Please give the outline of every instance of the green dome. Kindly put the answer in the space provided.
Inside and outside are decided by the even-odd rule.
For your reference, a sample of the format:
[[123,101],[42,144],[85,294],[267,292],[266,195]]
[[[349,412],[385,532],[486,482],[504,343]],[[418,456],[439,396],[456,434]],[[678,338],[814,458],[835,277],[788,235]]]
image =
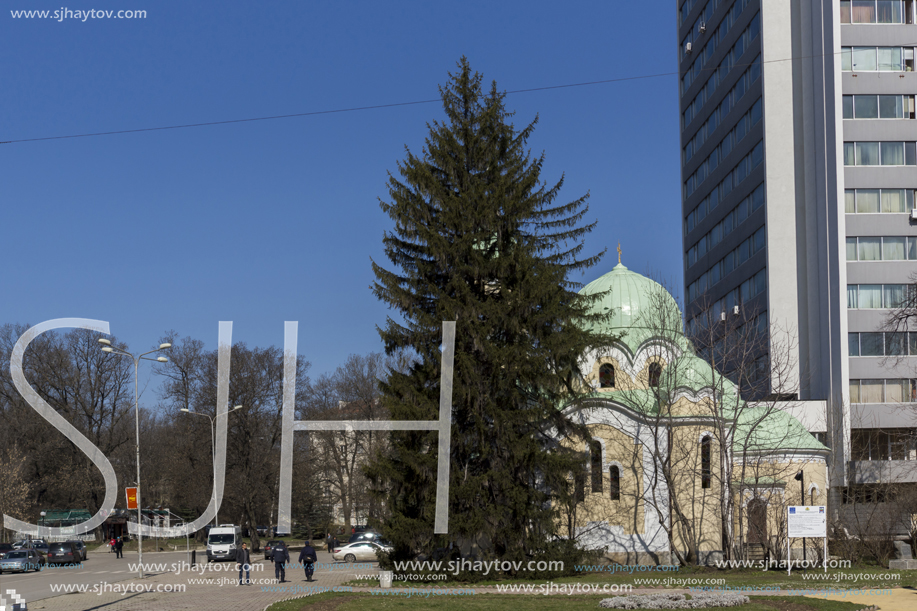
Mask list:
[[659,333],[670,336],[671,332],[681,333],[683,329],[680,309],[675,300],[663,286],[651,279],[631,271],[620,262],[612,271],[589,283],[578,292],[583,295],[602,295],[592,306],[592,312],[611,316],[602,325],[602,331],[614,334],[626,333],[624,340],[634,351],[643,340]]

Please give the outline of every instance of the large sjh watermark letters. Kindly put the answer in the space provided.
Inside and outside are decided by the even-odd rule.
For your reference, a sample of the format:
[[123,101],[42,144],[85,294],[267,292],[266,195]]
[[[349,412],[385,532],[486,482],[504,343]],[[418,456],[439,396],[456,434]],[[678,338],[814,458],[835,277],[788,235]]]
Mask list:
[[[448,531],[449,467],[455,334],[455,322],[443,321],[443,331],[439,420],[425,421],[295,421],[295,392],[298,322],[286,322],[284,336],[284,366],[278,531],[289,533],[292,525],[291,508],[293,464],[293,435],[295,431],[425,430],[438,432],[438,466],[434,532],[442,535]],[[101,508],[89,520],[64,528],[40,526],[22,521],[7,515],[3,516],[5,528],[34,536],[49,537],[71,536],[86,533],[100,526],[112,512],[117,494],[117,477],[109,460],[98,448],[43,400],[28,382],[23,371],[23,358],[26,349],[35,338],[47,331],[65,328],[81,328],[105,334],[110,334],[109,322],[76,318],[64,318],[43,322],[28,329],[16,343],[10,358],[12,379],[16,388],[31,407],[86,454],[103,475],[106,491]],[[214,484],[209,506],[197,520],[177,527],[157,527],[128,522],[129,533],[163,537],[179,537],[199,531],[216,516],[222,501],[225,486],[232,322],[220,321],[218,337],[218,375],[215,446]]]

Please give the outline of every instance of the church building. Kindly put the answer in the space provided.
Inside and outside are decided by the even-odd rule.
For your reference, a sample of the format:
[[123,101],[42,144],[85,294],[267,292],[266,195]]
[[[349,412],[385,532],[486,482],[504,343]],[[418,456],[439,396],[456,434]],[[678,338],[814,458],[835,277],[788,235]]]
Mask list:
[[[583,358],[591,392],[564,408],[569,418],[588,427],[592,440],[560,440],[576,447],[585,455],[586,471],[573,477],[571,501],[565,509],[561,529],[589,549],[602,550],[610,562],[646,564],[711,563],[727,555],[732,558],[786,558],[786,507],[793,505],[827,505],[827,449],[786,410],[786,395],[745,401],[746,391],[731,378],[746,378],[737,370],[722,376],[712,350],[704,358],[685,334],[681,312],[674,298],[658,283],[627,268],[619,263],[613,270],[585,286],[579,293],[598,296],[593,308],[607,315],[601,331],[618,338]],[[747,328],[724,334],[723,341],[739,342],[752,335]]]

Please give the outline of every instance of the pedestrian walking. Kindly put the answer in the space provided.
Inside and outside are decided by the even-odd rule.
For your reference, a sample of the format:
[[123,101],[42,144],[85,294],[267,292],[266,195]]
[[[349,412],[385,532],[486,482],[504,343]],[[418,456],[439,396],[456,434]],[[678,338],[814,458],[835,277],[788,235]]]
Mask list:
[[110,548],[109,553],[114,553],[116,550],[116,540],[113,536],[110,541]]
[[314,573],[314,564],[317,559],[317,554],[315,550],[311,545],[309,541],[305,541],[305,545],[299,556],[299,562],[303,565],[305,572],[306,580],[310,582],[312,581],[312,577]]
[[[237,550],[235,559],[239,566],[239,585],[245,584],[250,586],[250,574],[251,560],[250,551],[247,547],[247,543],[243,542],[240,549]],[[245,574],[245,579],[243,583],[243,570]]]
[[124,542],[122,537],[118,537],[115,548],[116,550],[116,558],[123,558],[123,546]]
[[330,553],[333,551],[332,548],[332,536],[330,532],[328,532],[325,539],[327,551]]
[[281,583],[285,582],[285,563],[289,562],[290,558],[288,550],[285,543],[282,540],[272,551],[272,557],[275,567],[275,577]]

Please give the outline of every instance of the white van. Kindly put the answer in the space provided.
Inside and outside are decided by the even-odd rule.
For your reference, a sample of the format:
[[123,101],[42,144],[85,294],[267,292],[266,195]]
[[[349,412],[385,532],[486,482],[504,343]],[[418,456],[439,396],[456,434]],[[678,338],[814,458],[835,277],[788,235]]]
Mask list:
[[231,524],[221,524],[220,526],[211,528],[209,532],[207,544],[207,553],[208,563],[217,560],[235,560],[236,550],[241,547],[242,539],[240,526],[236,526]]

